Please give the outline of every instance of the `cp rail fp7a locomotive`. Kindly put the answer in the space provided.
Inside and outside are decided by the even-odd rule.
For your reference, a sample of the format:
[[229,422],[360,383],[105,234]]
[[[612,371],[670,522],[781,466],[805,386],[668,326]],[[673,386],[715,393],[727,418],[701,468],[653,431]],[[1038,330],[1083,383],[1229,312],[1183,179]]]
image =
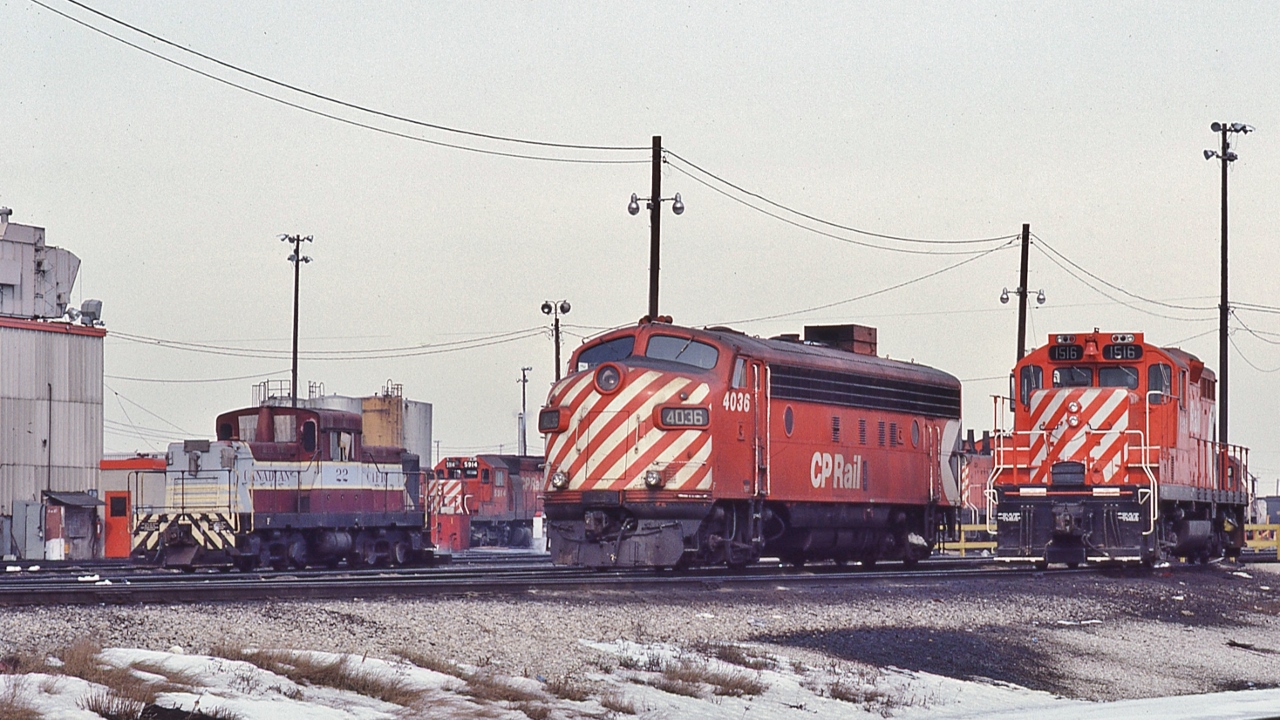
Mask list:
[[1141,333],[1051,334],[1048,344],[1019,360],[1011,377],[1014,429],[999,434],[988,492],[988,522],[997,535],[997,559],[1041,564],[1116,561],[1150,563],[1175,556],[1201,560],[1238,555],[1244,543],[1247,449],[1214,440],[1216,377],[1199,359],[1181,350],[1148,344]]
[[[416,456],[399,448],[364,445],[361,415],[342,411],[264,406],[224,413],[217,418],[217,441],[198,440],[170,444],[159,505],[140,505],[134,530],[134,556],[161,560],[166,566],[189,568],[199,565],[233,565],[241,569],[303,567],[312,564],[364,566],[379,564],[408,564],[432,559],[427,519],[420,497],[423,480]],[[145,503],[148,491],[140,488]]]
[[754,338],[726,328],[693,329],[663,320],[601,334],[573,352],[569,376],[554,385],[538,423],[547,440],[544,502],[550,548],[554,563],[595,567],[724,564],[739,567],[769,555],[795,564],[824,559],[871,564],[883,559],[914,563],[928,555],[942,528],[953,528],[959,502],[957,446],[960,428],[961,388],[956,377],[925,366],[875,357],[875,329],[852,325],[807,327],[805,337]]

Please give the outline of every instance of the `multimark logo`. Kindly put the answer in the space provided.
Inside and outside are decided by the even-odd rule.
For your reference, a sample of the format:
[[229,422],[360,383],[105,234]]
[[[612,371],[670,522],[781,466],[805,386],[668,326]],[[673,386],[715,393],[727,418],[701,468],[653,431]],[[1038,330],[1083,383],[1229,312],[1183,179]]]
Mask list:
[[820,488],[830,486],[836,489],[864,489],[864,465],[860,455],[856,455],[847,461],[842,454],[814,452],[811,461],[811,482],[814,488]]

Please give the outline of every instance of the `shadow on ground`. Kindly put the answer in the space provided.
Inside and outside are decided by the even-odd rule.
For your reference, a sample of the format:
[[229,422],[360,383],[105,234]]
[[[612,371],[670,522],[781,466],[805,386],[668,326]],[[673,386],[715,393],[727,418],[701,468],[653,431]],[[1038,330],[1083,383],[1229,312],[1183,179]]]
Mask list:
[[924,672],[965,680],[984,678],[1062,694],[1067,690],[1054,661],[1052,648],[1034,633],[1015,637],[1002,630],[988,628],[969,631],[921,627],[889,628],[871,628],[756,636],[755,641],[813,650],[847,660]]

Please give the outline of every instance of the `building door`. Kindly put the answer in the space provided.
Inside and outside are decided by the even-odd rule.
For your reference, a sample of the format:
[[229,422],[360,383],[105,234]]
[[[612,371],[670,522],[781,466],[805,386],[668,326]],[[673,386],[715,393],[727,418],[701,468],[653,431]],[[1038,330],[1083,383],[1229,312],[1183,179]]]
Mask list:
[[130,493],[126,491],[105,492],[106,506],[106,516],[104,532],[104,557],[113,558],[124,558],[129,556],[131,549],[131,518]]

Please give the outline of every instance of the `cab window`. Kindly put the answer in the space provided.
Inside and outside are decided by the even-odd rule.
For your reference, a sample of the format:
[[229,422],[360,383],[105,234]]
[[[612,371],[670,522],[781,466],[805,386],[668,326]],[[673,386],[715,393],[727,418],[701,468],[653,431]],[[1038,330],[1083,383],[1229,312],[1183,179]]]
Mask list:
[[631,356],[634,348],[635,336],[625,336],[610,340],[582,350],[578,355],[577,372],[587,370],[605,362],[621,360]]
[[649,339],[644,356],[649,358],[667,360],[704,369],[712,369],[718,361],[718,349],[711,345],[690,339],[664,335],[653,335]]
[[1085,367],[1070,366],[1053,369],[1053,384],[1054,388],[1063,387],[1087,387],[1093,385],[1093,376],[1092,369]]
[[1043,370],[1040,366],[1028,365],[1022,368],[1020,372],[1020,391],[1019,395],[1020,401],[1024,406],[1028,406],[1031,393],[1043,387]]
[[1150,403],[1158,405],[1168,402],[1172,393],[1172,377],[1171,366],[1166,364],[1152,364],[1148,370],[1148,399]]
[[741,389],[746,387],[746,359],[738,356],[735,361],[731,386],[736,389]]
[[1119,387],[1135,389],[1139,386],[1139,376],[1138,371],[1135,367],[1127,366],[1107,366],[1099,368],[1098,374],[1098,383],[1100,387]]

